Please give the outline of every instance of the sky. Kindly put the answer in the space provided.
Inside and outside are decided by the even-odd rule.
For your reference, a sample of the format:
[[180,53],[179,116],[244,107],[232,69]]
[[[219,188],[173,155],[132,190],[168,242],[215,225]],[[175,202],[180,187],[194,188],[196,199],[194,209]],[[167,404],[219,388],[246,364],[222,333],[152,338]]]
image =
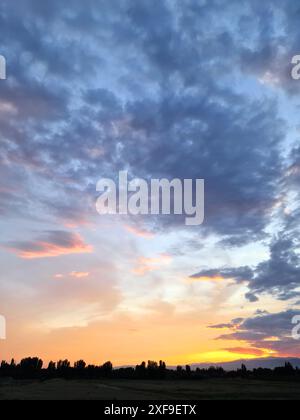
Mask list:
[[[291,58],[300,52],[300,6],[293,0],[246,1],[242,0],[70,0],[66,2],[55,0],[2,0],[0,6],[0,52],[7,60],[7,79],[0,82],[0,312],[7,320],[7,339],[0,342],[0,359],[39,356],[46,361],[66,358],[100,364],[110,359],[115,365],[134,364],[148,359],[163,360],[172,365],[199,362],[222,362],[243,358],[300,356],[300,342],[292,338],[292,318],[300,313],[300,248],[299,244],[300,162],[300,82],[291,78]],[[101,216],[96,212],[97,181],[102,178],[117,179],[119,171],[128,171],[130,178],[157,179],[205,179],[205,220],[201,226],[186,226],[181,216]]]

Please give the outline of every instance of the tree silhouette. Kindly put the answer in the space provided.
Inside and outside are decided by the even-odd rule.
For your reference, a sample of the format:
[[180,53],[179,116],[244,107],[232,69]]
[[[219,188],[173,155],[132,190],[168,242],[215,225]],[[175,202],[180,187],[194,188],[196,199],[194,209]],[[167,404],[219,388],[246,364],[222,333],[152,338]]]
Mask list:
[[40,359],[36,357],[32,358],[26,358],[22,360],[20,365],[22,369],[27,370],[32,370],[37,371],[42,369],[43,365],[43,361]]
[[77,370],[84,370],[86,367],[86,363],[82,360],[75,362],[74,367]]
[[68,360],[60,360],[57,365],[57,369],[60,370],[64,370],[69,369],[71,364],[70,363]]
[[103,375],[103,376],[107,377],[111,376],[113,370],[113,366],[111,362],[110,361],[105,363],[104,363],[102,367],[101,366],[101,371]]
[[278,367],[272,370],[259,368],[249,372],[244,364],[236,371],[225,372],[222,367],[211,367],[208,369],[202,369],[198,368],[194,371],[188,364],[184,369],[181,365],[174,369],[168,369],[164,361],[157,362],[149,360],[147,364],[143,362],[135,367],[121,368],[114,369],[110,361],[99,366],[91,365],[87,366],[84,360],[78,360],[71,368],[71,363],[67,360],[61,360],[56,363],[53,361],[49,362],[48,367],[43,370],[43,361],[37,357],[22,359],[18,365],[13,358],[10,363],[2,361],[0,365],[0,377],[9,377],[17,379],[49,379],[54,378],[77,379],[99,379],[103,378],[130,379],[141,379],[145,380],[149,379],[162,380],[175,379],[179,380],[183,379],[188,380],[199,380],[211,378],[231,378],[254,379],[274,379],[291,380],[300,381],[300,370],[294,367],[288,362],[282,367]]
[[56,363],[52,361],[50,361],[48,367],[48,369],[46,369],[50,372],[55,372],[56,368]]

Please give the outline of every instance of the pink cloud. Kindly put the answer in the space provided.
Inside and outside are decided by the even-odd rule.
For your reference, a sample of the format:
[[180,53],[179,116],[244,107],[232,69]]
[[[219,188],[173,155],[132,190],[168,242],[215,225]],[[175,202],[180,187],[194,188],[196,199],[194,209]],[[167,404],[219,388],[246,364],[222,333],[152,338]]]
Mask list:
[[15,242],[8,244],[7,248],[18,255],[21,259],[36,259],[57,257],[66,255],[87,253],[91,253],[93,250],[92,246],[86,244],[79,234],[62,231],[53,231],[49,232],[46,232],[43,236],[36,240],[32,241]]
[[266,355],[266,352],[260,349],[252,348],[237,347],[233,348],[228,348],[224,349],[224,350],[234,354],[250,355],[253,356],[261,357]]
[[79,278],[85,278],[89,277],[90,273],[88,272],[78,272],[74,271],[69,274],[70,277],[81,279]]
[[127,225],[125,225],[124,228],[130,233],[138,237],[144,238],[147,239],[151,239],[155,237],[154,233],[148,231],[143,229],[138,228],[133,226]]

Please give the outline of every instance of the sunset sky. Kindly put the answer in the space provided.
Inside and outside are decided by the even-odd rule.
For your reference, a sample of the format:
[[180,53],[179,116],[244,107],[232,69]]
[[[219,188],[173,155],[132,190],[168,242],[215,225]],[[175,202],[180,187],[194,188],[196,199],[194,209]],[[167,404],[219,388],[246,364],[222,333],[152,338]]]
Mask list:
[[[0,341],[0,360],[37,355],[46,361],[66,358],[100,364],[110,359],[115,365],[133,364],[150,359],[163,359],[170,365],[201,362],[217,362],[269,356],[300,356],[300,342],[292,339],[292,318],[300,313],[300,183],[300,82],[291,78],[291,58],[300,52],[300,7],[297,1],[225,0],[0,0],[0,52],[7,60],[7,80],[0,80],[0,312],[7,320],[7,341]],[[202,226],[186,226],[182,216],[100,216],[96,210],[96,183],[101,178],[117,179],[119,171],[128,171],[130,178],[205,179],[205,220]]]

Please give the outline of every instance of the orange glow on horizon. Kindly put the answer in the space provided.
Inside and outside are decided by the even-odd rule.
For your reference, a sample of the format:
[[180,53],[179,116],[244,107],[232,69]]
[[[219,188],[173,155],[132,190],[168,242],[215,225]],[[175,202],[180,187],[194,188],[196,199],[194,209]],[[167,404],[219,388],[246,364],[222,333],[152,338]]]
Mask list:
[[249,347],[249,350],[244,348],[244,352],[221,350],[212,351],[210,352],[197,354],[188,356],[189,363],[223,363],[236,361],[240,359],[250,360],[254,360],[258,358],[267,358],[275,355],[263,351],[259,354],[252,354],[251,355],[252,351]]

